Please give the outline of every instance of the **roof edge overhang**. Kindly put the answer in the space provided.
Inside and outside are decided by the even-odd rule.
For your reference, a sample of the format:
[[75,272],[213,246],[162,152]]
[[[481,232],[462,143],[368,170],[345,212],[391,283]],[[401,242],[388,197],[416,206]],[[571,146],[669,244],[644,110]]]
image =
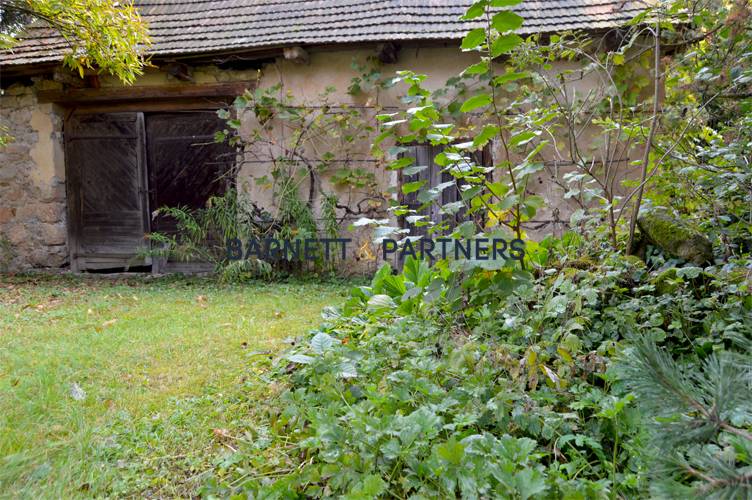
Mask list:
[[[378,44],[393,43],[405,48],[422,48],[455,46],[458,50],[461,37],[456,38],[435,38],[394,40],[386,39],[377,39],[370,41],[338,42],[315,44],[283,44],[271,46],[227,48],[212,50],[201,50],[170,53],[157,53],[149,54],[149,60],[154,63],[179,61],[199,65],[219,65],[230,60],[261,61],[281,57],[285,47],[299,46],[313,52],[330,52],[340,50],[352,50],[372,48]],[[54,61],[47,60],[37,63],[13,64],[7,65],[0,63],[0,87],[5,87],[20,80],[49,75],[62,66],[62,59]],[[597,28],[593,29],[578,30],[593,35],[601,35],[620,28]],[[545,40],[555,32],[530,33],[538,35]]]

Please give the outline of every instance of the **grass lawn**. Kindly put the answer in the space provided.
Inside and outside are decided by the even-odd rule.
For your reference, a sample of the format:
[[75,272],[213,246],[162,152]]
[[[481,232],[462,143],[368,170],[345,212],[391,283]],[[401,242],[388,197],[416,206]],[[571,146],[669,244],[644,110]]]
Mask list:
[[254,408],[264,404],[265,388],[246,380],[248,359],[284,347],[284,339],[299,335],[319,323],[321,307],[341,302],[347,287],[343,284],[303,282],[225,286],[206,279],[79,278],[42,276],[10,278],[0,276],[0,497],[54,498],[83,496],[189,496],[196,493],[210,472],[232,459],[234,436],[254,426]]

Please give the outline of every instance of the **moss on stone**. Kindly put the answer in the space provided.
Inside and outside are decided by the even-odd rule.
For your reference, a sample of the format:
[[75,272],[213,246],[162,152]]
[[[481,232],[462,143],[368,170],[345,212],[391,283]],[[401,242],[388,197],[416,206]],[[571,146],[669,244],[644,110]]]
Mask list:
[[677,280],[677,272],[676,268],[671,268],[662,272],[651,280],[656,290],[660,294],[668,294],[676,292],[680,286],[680,280]]
[[582,270],[592,269],[598,267],[598,262],[591,258],[587,256],[583,256],[563,263],[562,268],[570,268]]
[[659,247],[672,256],[684,259],[696,265],[702,265],[712,261],[713,256],[711,243],[706,237],[683,221],[672,217],[664,211],[655,211],[639,217],[637,223],[643,235],[654,245]]
[[635,267],[641,268],[645,268],[645,263],[639,256],[635,255],[628,255],[624,257],[624,258],[626,262]]

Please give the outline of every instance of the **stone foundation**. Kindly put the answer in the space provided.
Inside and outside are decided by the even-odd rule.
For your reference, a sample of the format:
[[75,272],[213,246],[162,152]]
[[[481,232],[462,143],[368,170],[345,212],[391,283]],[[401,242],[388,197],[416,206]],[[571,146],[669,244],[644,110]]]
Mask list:
[[68,262],[64,168],[62,140],[62,118],[52,104],[38,104],[32,86],[13,85],[0,98],[0,122],[5,129],[2,133],[13,137],[9,145],[0,148],[0,271],[13,271],[34,268],[50,267],[55,268],[64,266]]

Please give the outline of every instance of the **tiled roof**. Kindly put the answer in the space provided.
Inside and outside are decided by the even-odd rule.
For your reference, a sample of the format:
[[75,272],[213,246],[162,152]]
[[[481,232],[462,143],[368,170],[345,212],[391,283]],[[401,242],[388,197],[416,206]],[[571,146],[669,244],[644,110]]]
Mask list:
[[[472,0],[134,0],[148,26],[153,42],[151,53],[158,56],[285,46],[295,44],[321,44],[409,40],[448,40],[461,38],[475,24],[458,20]],[[526,20],[520,33],[541,33],[575,29],[599,29],[617,26],[637,14],[641,9],[635,2],[614,0],[525,0],[514,9]],[[31,28],[23,41],[12,50],[0,53],[0,66],[60,61],[66,49],[66,43],[49,28]]]

